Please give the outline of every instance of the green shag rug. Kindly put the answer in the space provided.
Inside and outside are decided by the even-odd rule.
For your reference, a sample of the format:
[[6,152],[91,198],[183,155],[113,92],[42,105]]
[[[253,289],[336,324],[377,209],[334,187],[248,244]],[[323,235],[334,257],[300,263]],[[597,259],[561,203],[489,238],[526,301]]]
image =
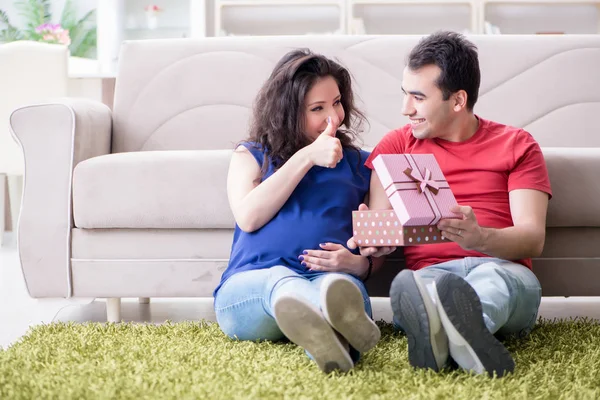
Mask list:
[[600,399],[600,322],[576,318],[574,320],[541,321],[526,339],[505,342],[515,358],[517,366],[516,372],[498,380],[453,369],[439,373],[413,369],[408,365],[406,336],[393,331],[390,324],[380,323],[383,338],[350,373],[325,375],[305,355],[302,349],[290,343],[244,342],[229,340],[215,324],[204,322],[152,325],[127,323],[117,324],[52,324],[34,327],[19,341],[7,349],[0,349],[0,399],[314,399],[495,399],[557,399],[561,398]]

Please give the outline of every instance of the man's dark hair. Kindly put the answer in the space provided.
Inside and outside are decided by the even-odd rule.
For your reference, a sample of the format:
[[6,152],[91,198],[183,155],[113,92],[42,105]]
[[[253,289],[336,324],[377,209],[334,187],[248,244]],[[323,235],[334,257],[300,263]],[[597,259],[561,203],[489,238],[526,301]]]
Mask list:
[[410,70],[415,71],[428,65],[435,65],[440,68],[441,72],[436,84],[442,92],[444,100],[448,100],[450,95],[464,89],[467,94],[467,109],[472,111],[477,100],[480,83],[480,73],[477,49],[475,45],[459,33],[447,31],[439,31],[421,39],[409,55],[407,65]]

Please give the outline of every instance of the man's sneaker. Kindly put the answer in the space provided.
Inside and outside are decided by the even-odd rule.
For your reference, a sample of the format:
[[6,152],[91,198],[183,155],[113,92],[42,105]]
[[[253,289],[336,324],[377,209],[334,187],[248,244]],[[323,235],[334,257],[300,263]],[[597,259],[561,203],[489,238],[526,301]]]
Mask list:
[[484,322],[481,303],[475,291],[468,282],[455,274],[447,273],[435,279],[435,291],[436,301],[440,317],[449,339],[450,354],[459,366],[467,370],[471,370],[481,374],[486,372],[491,375],[495,372],[498,377],[514,370],[515,364],[513,359],[509,352],[501,342],[496,339],[486,326]]
[[375,346],[380,339],[381,335],[379,328],[366,312],[363,297],[360,290],[352,280],[345,276],[338,274],[328,274],[323,280],[321,287],[321,307],[325,318],[331,326],[345,338],[351,346],[360,352],[366,352]]
[[346,347],[337,336],[336,333],[324,318],[320,310],[304,299],[296,295],[286,294],[278,298],[273,305],[276,322],[281,330],[288,339],[306,350],[311,356],[321,370],[327,373],[337,370],[344,372],[349,371],[354,365]]
[[409,361],[412,366],[419,368],[429,368],[437,372],[444,367],[448,360],[448,339],[441,323],[437,309],[430,296],[427,289],[418,276],[411,270],[404,269],[396,276],[391,284],[390,295],[391,304],[394,315],[406,333],[408,341]]

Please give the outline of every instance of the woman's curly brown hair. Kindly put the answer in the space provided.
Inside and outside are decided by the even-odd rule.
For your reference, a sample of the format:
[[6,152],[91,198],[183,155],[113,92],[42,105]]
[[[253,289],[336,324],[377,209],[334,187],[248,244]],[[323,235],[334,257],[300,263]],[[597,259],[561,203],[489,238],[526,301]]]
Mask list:
[[[336,134],[343,147],[352,149],[358,152],[359,148],[354,143],[366,119],[363,113],[355,107],[350,75],[347,69],[322,55],[316,54],[307,49],[298,49],[288,53],[278,62],[269,78],[260,90],[254,103],[253,114],[248,141],[258,143],[269,155],[276,170],[286,162],[300,149],[310,144],[311,140],[306,136],[304,127],[305,115],[305,97],[316,82],[325,77],[333,77],[337,83],[341,96],[341,103],[345,112],[345,116]],[[264,174],[269,163],[266,156],[262,169]]]

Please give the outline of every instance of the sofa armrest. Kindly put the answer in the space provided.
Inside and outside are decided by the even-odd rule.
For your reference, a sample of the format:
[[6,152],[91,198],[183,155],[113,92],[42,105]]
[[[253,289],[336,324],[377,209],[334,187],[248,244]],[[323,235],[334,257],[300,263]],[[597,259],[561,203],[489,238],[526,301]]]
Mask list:
[[72,171],[79,162],[92,157],[110,153],[111,144],[112,118],[110,109],[102,103],[82,99],[62,98],[54,101],[18,108],[10,115],[10,130],[24,152],[25,172],[23,194],[18,232],[18,244],[21,265],[29,294],[33,297],[69,297],[71,293],[70,250],[70,235],[73,224],[72,211]]

